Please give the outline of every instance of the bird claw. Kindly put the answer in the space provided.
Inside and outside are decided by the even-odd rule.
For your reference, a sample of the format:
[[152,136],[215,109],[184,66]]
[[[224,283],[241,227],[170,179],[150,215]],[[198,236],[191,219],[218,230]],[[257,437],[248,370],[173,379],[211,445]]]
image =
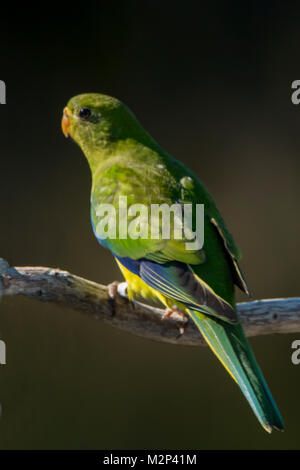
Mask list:
[[186,327],[186,325],[182,326],[179,327],[179,332],[177,336],[176,335],[176,339],[178,339],[184,334]]
[[186,314],[175,307],[171,308],[167,308],[162,318],[165,320],[171,318],[173,314],[174,315],[180,316],[185,322],[184,326],[180,324],[179,327],[179,333],[176,337],[176,339],[181,337],[184,334],[187,322],[188,322],[188,318]]
[[180,316],[183,320],[188,318],[186,314],[175,307],[172,308],[168,308],[166,309],[164,314],[163,315],[163,319],[169,319],[173,314],[176,315]]

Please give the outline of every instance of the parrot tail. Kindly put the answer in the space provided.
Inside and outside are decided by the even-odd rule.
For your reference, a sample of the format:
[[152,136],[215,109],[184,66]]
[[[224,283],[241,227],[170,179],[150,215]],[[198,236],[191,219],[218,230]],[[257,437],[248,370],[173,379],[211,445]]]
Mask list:
[[190,309],[187,311],[199,329],[201,333],[215,354],[233,378],[238,384],[256,416],[263,427],[267,432],[271,433],[274,428],[282,431],[284,428],[284,424],[276,404],[270,392],[242,328],[241,324],[230,324],[205,316],[198,312]]

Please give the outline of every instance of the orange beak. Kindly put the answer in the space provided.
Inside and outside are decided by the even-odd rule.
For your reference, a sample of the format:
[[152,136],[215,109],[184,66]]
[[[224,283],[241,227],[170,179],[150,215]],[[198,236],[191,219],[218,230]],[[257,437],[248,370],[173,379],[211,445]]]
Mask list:
[[61,120],[61,125],[63,133],[67,139],[70,135],[70,112],[68,108],[69,107],[65,107],[63,113],[62,122]]

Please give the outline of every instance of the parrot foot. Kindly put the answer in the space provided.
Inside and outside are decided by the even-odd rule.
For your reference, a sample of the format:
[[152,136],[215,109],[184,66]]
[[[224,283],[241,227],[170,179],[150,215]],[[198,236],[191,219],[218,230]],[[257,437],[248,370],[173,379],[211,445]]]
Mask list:
[[111,304],[112,316],[114,316],[116,312],[115,311],[115,301],[117,297],[120,297],[125,303],[129,303],[127,292],[127,282],[123,282],[121,283],[117,281],[114,281],[108,285],[108,292],[110,304]]
[[176,315],[182,318],[185,322],[185,324],[179,326],[179,333],[177,337],[178,338],[182,336],[184,334],[187,322],[188,322],[188,318],[186,314],[178,309],[177,307],[172,307],[174,308],[167,308],[162,318],[164,320],[168,319],[172,317],[172,315]]

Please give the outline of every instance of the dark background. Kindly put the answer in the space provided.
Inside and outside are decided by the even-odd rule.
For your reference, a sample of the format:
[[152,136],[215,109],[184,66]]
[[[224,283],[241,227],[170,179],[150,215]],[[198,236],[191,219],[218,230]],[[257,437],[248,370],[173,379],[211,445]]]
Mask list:
[[[127,1],[119,4],[110,2],[67,4],[67,14],[60,8],[34,7],[34,14],[18,8],[1,18],[0,47],[0,78],[7,84],[7,104],[0,106],[0,218],[0,255],[14,265],[42,265],[61,268],[102,283],[122,278],[110,254],[100,247],[93,235],[89,217],[90,176],[88,166],[78,147],[63,137],[60,128],[62,109],[71,96],[84,92],[100,92],[116,96],[128,104],[151,134],[171,153],[194,170],[209,188],[243,253],[243,266],[255,298],[299,296],[299,238],[300,108],[291,103],[291,82],[300,78],[300,8],[298,2],[189,2]],[[300,448],[299,427],[300,368],[291,364],[291,343],[299,334],[255,338],[251,342],[286,422],[286,432],[269,435],[262,430],[238,389],[208,349],[166,345],[139,338],[68,310],[19,298],[5,298],[0,305],[0,337],[7,343],[7,365],[0,367],[0,399],[3,410],[0,426],[0,449],[66,448],[77,449],[103,448],[266,449]]]

